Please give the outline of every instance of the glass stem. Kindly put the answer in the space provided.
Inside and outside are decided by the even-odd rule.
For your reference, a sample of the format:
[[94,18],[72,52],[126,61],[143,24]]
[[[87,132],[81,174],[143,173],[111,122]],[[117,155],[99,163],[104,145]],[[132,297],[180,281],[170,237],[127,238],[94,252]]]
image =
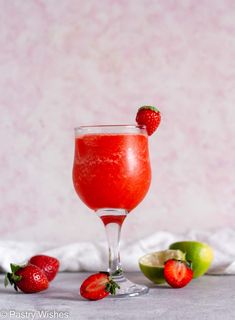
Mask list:
[[113,277],[118,278],[123,278],[123,273],[122,268],[120,260],[120,237],[122,224],[127,214],[125,210],[115,209],[102,209],[104,210],[99,210],[98,214],[103,222],[105,227],[108,244],[109,252],[109,264],[108,271]]

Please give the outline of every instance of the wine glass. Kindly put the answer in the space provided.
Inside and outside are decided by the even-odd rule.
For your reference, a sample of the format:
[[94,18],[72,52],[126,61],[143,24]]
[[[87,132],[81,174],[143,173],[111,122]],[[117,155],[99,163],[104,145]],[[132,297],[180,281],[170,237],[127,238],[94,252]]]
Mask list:
[[151,172],[148,147],[148,137],[145,126],[133,125],[98,125],[96,126],[80,126],[75,129],[75,147],[73,171],[73,181],[75,190],[82,201],[100,217],[105,227],[106,231],[109,249],[109,264],[108,271],[121,288],[116,291],[116,297],[134,296],[146,293],[148,292],[148,287],[131,282],[125,278],[120,260],[119,247],[121,227],[126,217],[144,198],[149,188],[151,180]]

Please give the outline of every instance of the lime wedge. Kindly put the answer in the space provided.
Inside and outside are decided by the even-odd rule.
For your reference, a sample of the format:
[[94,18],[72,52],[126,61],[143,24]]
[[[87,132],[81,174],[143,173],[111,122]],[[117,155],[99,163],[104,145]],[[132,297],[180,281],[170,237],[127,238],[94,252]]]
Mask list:
[[164,275],[164,264],[167,260],[172,259],[181,260],[185,260],[185,254],[180,250],[166,250],[164,251],[160,251],[146,254],[139,259],[139,265],[140,269],[147,278],[153,282],[157,284],[160,284],[165,282]]

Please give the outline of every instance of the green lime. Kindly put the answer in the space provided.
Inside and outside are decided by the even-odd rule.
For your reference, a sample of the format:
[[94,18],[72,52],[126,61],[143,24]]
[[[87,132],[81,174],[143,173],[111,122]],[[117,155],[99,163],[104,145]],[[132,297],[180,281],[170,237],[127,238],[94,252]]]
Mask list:
[[169,249],[180,250],[186,254],[186,260],[191,261],[192,263],[192,267],[194,274],[193,278],[197,278],[201,276],[205,273],[206,273],[212,262],[214,254],[213,253],[213,249],[208,245],[207,244],[195,241],[180,241],[182,242],[177,242],[170,245]]
[[182,251],[178,250],[164,250],[166,251],[161,251],[157,252],[149,253],[143,256],[139,259],[139,265],[140,269],[147,278],[153,282],[157,284],[160,284],[165,282],[164,275],[164,263],[168,260],[170,259],[185,260],[185,255]]

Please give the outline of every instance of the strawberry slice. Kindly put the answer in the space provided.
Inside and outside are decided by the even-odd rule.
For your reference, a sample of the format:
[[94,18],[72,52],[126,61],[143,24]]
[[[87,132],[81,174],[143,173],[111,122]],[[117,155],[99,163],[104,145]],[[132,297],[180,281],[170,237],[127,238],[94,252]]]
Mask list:
[[153,134],[155,132],[159,125],[161,120],[161,116],[160,112],[156,107],[150,106],[144,106],[140,108],[139,107],[136,117],[136,122],[140,125],[145,125],[146,127],[147,132],[149,136]]
[[104,298],[109,295],[109,293],[113,294],[113,296],[116,292],[116,288],[120,288],[118,284],[112,280],[112,279],[108,272],[101,272],[92,275],[85,279],[80,288],[80,293],[83,298],[90,300],[99,300]]
[[181,288],[185,286],[192,280],[193,276],[193,272],[189,263],[185,261],[170,259],[165,263],[164,270],[164,275],[165,279],[170,286],[174,288]]

